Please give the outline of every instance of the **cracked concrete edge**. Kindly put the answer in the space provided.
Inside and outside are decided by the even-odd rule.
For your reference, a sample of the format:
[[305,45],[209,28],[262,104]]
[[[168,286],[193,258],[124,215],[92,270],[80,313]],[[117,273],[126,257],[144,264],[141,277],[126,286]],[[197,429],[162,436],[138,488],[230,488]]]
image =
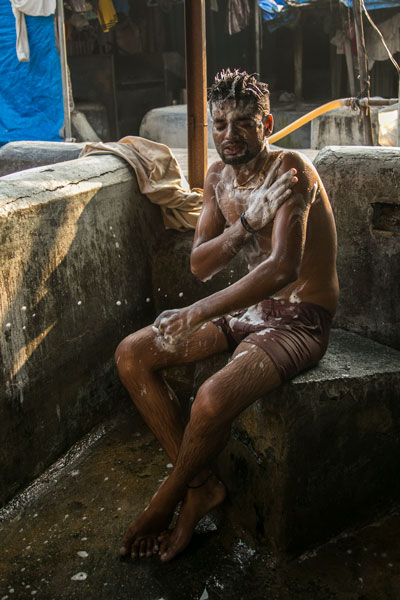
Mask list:
[[77,194],[88,193],[95,191],[101,187],[107,187],[117,183],[137,181],[133,171],[123,159],[113,156],[103,155],[80,158],[70,161],[43,166],[14,173],[0,178],[0,217],[7,217],[10,213],[30,208],[34,205],[53,201],[63,197],[76,197]]

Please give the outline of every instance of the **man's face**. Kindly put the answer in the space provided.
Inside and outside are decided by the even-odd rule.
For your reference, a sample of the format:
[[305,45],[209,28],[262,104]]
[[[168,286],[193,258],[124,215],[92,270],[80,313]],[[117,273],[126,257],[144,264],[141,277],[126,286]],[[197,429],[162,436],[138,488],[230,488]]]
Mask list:
[[224,102],[212,104],[213,137],[216,148],[223,162],[233,165],[237,165],[246,163],[259,154],[264,147],[265,139],[272,132],[272,115],[265,116],[258,108],[254,102],[243,103],[243,101],[237,103],[233,100],[228,100]]

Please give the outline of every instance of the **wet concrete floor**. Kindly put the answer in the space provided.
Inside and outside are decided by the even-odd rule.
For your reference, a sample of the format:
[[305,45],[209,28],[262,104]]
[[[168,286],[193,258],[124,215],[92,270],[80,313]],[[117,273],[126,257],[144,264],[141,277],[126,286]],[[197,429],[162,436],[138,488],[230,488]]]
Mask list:
[[204,600],[208,599],[259,600],[398,600],[400,596],[400,507],[395,508],[372,523],[353,531],[349,531],[328,543],[299,557],[279,561],[262,549],[253,547],[243,532],[236,530],[224,517],[223,507],[203,520],[189,548],[171,563],[162,564],[157,557],[135,561],[118,559],[119,542],[129,522],[139,514],[171,467],[152,435],[131,413],[125,413],[95,431],[70,451],[67,456],[48,471],[29,489],[0,512],[0,600],[61,600]]

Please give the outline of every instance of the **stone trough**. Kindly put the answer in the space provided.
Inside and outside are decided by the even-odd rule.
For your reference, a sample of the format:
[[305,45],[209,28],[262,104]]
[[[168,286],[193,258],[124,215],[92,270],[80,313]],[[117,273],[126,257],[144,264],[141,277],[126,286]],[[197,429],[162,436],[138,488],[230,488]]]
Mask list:
[[[0,426],[3,439],[1,497],[3,503],[48,466],[76,440],[118,407],[118,397],[124,397],[112,363],[114,347],[125,334],[150,322],[161,309],[185,305],[239,278],[245,271],[240,259],[206,285],[193,279],[188,267],[192,235],[163,230],[159,211],[139,194],[132,170],[116,157],[105,156],[80,159],[10,175],[0,179],[1,291],[2,316],[0,338],[3,376],[0,391]],[[400,150],[326,148],[315,159],[336,214],[339,239],[338,269],[342,288],[341,303],[328,352],[318,367],[303,374],[248,409],[234,424],[232,439],[217,464],[230,492],[229,513],[249,532],[276,551],[299,552],[363,518],[398,494],[400,358],[396,293],[399,279],[400,247],[395,216],[399,202]],[[204,361],[197,366],[169,370],[166,376],[180,391],[185,408],[196,387],[230,356],[224,355]],[[376,217],[376,203],[388,206],[392,218]]]

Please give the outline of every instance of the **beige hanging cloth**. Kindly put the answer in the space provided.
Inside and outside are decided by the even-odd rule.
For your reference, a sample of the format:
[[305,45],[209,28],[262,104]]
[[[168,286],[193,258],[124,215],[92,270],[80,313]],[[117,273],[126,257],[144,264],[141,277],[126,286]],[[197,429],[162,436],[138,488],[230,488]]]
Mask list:
[[55,13],[56,7],[56,0],[10,0],[12,6],[12,10],[16,21],[16,51],[19,62],[28,62],[30,59],[30,53],[27,29],[26,24],[25,15],[36,16],[48,16]]
[[174,155],[168,146],[136,136],[127,136],[116,142],[86,144],[79,156],[85,156],[99,154],[114,154],[124,159],[134,168],[141,193],[147,196],[150,202],[160,205],[165,228],[182,231],[194,229],[202,207],[202,190],[191,190]]

